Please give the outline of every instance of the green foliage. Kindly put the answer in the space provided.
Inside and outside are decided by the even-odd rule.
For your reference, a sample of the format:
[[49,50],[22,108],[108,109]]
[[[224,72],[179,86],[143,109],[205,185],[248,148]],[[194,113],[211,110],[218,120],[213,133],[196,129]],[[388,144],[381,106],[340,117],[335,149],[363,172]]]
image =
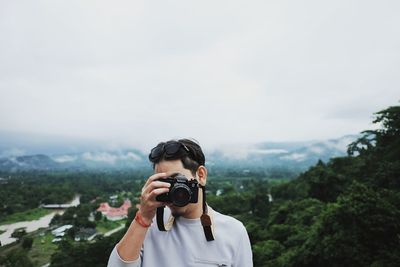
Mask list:
[[359,181],[378,188],[385,188],[393,190],[400,190],[400,178],[399,180],[400,171],[400,106],[393,106],[379,112],[375,113],[375,118],[374,123],[378,123],[382,126],[380,129],[374,130],[364,131],[361,138],[349,145],[348,151],[350,155],[357,155],[360,160],[364,161],[364,166],[357,178]]
[[61,225],[70,224],[75,226],[79,228],[79,227],[88,228],[95,228],[96,224],[88,219],[90,214],[94,208],[92,205],[88,204],[81,204],[81,205],[67,209],[61,216],[54,217],[52,221],[51,222],[52,225]]
[[[275,259],[279,256],[285,251],[285,247],[279,242],[275,240],[266,240],[268,241],[264,241],[260,242],[253,246],[254,260],[254,266],[258,266],[263,267],[271,266],[271,262],[270,261]],[[268,264],[266,263],[269,262]]]
[[50,181],[47,177],[42,177],[42,183],[34,179],[35,175],[31,178],[25,177],[23,179],[15,178],[10,179],[7,184],[2,184],[0,188],[0,203],[3,203],[0,207],[0,218],[6,218],[6,216],[16,213],[36,208],[41,204],[64,203],[73,198],[73,189],[67,184],[62,185],[58,184],[54,184],[54,181]]
[[[208,199],[208,203],[212,203],[212,207],[222,213],[232,215],[238,214],[249,211],[250,206],[249,199],[247,198],[242,194],[234,193],[230,193],[232,194],[228,194],[223,197],[218,197],[210,196]],[[240,203],[239,205],[237,204]]]
[[22,250],[24,249],[17,248],[8,253],[4,256],[0,256],[0,266],[9,267],[17,267],[15,266],[22,267],[32,267],[34,266],[28,257],[26,251]]
[[134,206],[128,209],[128,216],[127,220],[125,224],[125,227],[128,228],[134,219],[137,211],[137,208]]
[[96,222],[100,221],[102,218],[102,213],[98,211],[97,212],[96,210],[95,215],[94,217]]
[[33,242],[33,238],[31,237],[24,237],[22,240],[22,241],[21,245],[23,249],[30,250],[32,247]]
[[[386,254],[397,255],[400,251],[400,241],[398,236],[400,232],[400,211],[390,200],[384,197],[380,193],[356,182],[347,190],[349,191],[338,199],[337,203],[329,204],[323,212],[316,223],[310,236],[301,248],[300,252],[302,257],[297,264],[300,266],[368,266],[375,262],[379,262],[386,259]],[[392,262],[392,266],[399,266],[400,261]]]
[[71,241],[62,241],[59,246],[57,251],[52,255],[51,260],[51,267],[63,267],[67,266],[82,267],[97,267],[104,266],[107,264],[109,256],[112,250],[116,244],[122,237],[122,233],[117,233],[117,234],[104,238],[99,238],[93,243],[84,242],[74,243]]

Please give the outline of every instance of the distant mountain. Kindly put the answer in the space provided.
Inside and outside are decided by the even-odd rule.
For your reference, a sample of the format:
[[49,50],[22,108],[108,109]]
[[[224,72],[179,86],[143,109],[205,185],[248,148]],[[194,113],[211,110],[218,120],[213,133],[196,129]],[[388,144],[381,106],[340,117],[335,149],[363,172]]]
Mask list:
[[208,158],[212,165],[219,166],[224,166],[227,168],[239,168],[243,169],[248,168],[264,168],[273,167],[297,169],[302,171],[315,164],[318,160],[327,161],[333,157],[345,156],[347,153],[347,146],[358,138],[360,135],[347,135],[340,138],[321,141],[295,142],[269,142],[251,145],[252,146],[238,146],[240,147],[231,146],[219,149],[210,154]]
[[[323,141],[295,142],[269,142],[250,145],[232,145],[218,148],[206,155],[207,165],[211,170],[233,170],[246,171],[247,169],[256,170],[265,170],[275,168],[302,171],[313,165],[320,159],[327,162],[331,157],[346,156],[347,145],[358,138],[358,135],[348,135],[340,138]],[[147,155],[137,149],[111,150],[98,151],[93,149],[86,152],[77,152],[12,156],[3,156],[0,160],[0,171],[43,170],[63,170],[74,171],[78,170],[137,169],[150,168],[150,163],[148,162]],[[0,150],[0,155],[5,155],[4,151]]]
[[37,155],[31,155],[14,157],[0,158],[0,171],[10,171],[12,172],[24,170],[62,170],[75,171],[115,169],[138,169],[149,168],[150,166],[145,157],[140,152],[134,151],[104,151],[100,152],[88,152],[72,154],[61,154],[48,156],[39,154]]
[[0,170],[8,171],[27,170],[47,170],[58,169],[60,166],[49,157],[45,155],[30,155],[28,156],[21,156],[17,157],[5,158],[0,159]]

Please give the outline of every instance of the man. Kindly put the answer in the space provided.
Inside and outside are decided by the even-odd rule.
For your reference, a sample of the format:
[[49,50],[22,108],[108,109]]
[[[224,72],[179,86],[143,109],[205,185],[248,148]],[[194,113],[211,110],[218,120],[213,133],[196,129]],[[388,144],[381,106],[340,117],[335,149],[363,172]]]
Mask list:
[[[109,267],[192,267],[220,266],[249,267],[253,266],[250,242],[245,228],[242,223],[231,217],[223,215],[207,206],[205,200],[205,187],[207,179],[207,170],[205,166],[205,158],[201,148],[197,143],[187,139],[182,139],[160,143],[152,149],[149,158],[152,163],[155,174],[149,177],[142,190],[139,210],[126,233],[111,253],[108,264]],[[166,210],[170,215],[169,222],[165,224],[167,216],[164,212],[164,206],[167,206]]]

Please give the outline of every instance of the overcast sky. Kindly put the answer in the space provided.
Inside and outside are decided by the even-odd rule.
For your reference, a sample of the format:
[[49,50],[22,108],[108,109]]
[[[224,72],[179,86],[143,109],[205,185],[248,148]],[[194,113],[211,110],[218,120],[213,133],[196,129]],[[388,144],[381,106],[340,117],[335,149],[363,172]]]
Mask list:
[[349,0],[341,1],[232,1],[98,1],[17,1],[0,0],[0,131],[39,134],[99,140],[107,142],[145,146],[151,146],[158,141],[178,137],[193,137],[205,145],[270,141],[287,141],[334,138],[371,128],[372,113],[392,105],[398,105],[400,98],[400,1],[384,1]]

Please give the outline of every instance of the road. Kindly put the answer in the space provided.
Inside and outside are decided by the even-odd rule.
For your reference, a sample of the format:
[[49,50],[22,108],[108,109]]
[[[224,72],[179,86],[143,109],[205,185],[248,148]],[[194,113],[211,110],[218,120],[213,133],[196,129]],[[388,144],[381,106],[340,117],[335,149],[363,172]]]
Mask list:
[[121,230],[126,226],[124,225],[120,225],[119,227],[105,233],[104,236],[106,237],[111,235],[115,233],[116,232],[120,231]]

